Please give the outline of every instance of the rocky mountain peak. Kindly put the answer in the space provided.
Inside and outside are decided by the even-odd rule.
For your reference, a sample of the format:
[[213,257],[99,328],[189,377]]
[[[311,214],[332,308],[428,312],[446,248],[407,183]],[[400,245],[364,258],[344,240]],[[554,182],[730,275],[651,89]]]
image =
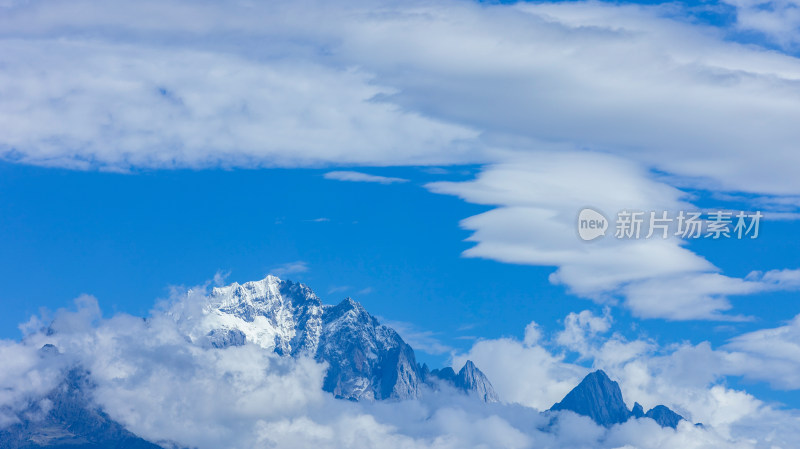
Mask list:
[[[251,342],[285,356],[308,356],[329,364],[323,388],[338,397],[355,400],[401,399],[419,397],[429,373],[417,364],[413,350],[393,328],[383,325],[358,302],[349,297],[334,305],[324,305],[311,289],[305,285],[281,280],[273,275],[261,280],[215,288],[210,294],[199,323],[192,323],[192,335],[194,339],[206,341],[210,347],[221,348],[240,345]],[[497,401],[497,396],[485,375],[470,361],[459,372],[444,376],[459,389],[476,395],[487,402]]]
[[562,401],[554,405],[550,410],[568,410],[590,418],[598,424],[606,427],[625,422],[632,418],[651,418],[663,427],[669,427],[676,428],[679,422],[685,419],[664,405],[658,405],[646,413],[641,405],[637,401],[631,411],[627,409],[618,383],[610,379],[604,371],[598,370],[587,375],[578,386],[568,393]]
[[637,402],[635,402],[631,412],[633,417],[637,418],[641,418],[645,416],[645,413],[643,408],[642,405]]
[[554,405],[550,410],[570,410],[578,414],[590,417],[599,424],[606,426],[624,422],[631,416],[623,400],[621,391],[617,382],[611,380],[604,371],[598,370],[587,375],[578,386],[568,393],[562,401]]
[[431,379],[438,379],[446,382],[457,389],[471,395],[476,396],[485,402],[499,402],[499,399],[491,383],[485,375],[471,360],[467,360],[457,374],[454,369],[450,367],[446,367],[441,369],[435,369],[426,376]]

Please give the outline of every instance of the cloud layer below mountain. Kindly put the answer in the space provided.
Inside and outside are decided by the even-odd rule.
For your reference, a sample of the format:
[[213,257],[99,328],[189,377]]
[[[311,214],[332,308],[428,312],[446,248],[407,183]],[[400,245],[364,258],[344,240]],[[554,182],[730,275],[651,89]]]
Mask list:
[[[528,327],[524,340],[505,339],[480,341],[466,354],[454,357],[456,366],[467,357],[477,360],[492,379],[506,404],[486,404],[452,391],[434,392],[422,399],[398,402],[359,403],[337,400],[321,390],[325,367],[311,360],[282,358],[255,345],[214,349],[193,345],[163,307],[156,308],[147,319],[125,315],[103,318],[94,297],[79,297],[75,311],[58,310],[46,333],[42,322],[34,319],[25,326],[29,333],[22,342],[3,341],[0,348],[5,363],[0,371],[0,426],[13,422],[15,413],[58,384],[60,370],[78,363],[89,369],[96,388],[93,399],[113,418],[144,438],[200,448],[295,447],[377,447],[400,448],[532,447],[667,448],[716,447],[724,448],[793,447],[800,439],[792,429],[797,429],[798,415],[764,403],[741,391],[729,389],[716,382],[725,369],[692,362],[698,357],[728,358],[731,366],[742,368],[748,365],[737,345],[769,335],[781,340],[782,330],[742,335],[729,348],[713,350],[706,344],[659,349],[650,341],[627,341],[612,333],[612,318],[584,312],[566,317],[564,330],[553,337],[542,336],[534,323]],[[619,379],[625,395],[648,406],[662,401],[707,426],[702,429],[683,422],[675,431],[646,420],[634,420],[608,430],[596,426],[587,418],[565,413],[551,429],[549,419],[537,411],[549,407],[579,381],[588,368],[565,360],[568,352],[576,353]],[[170,306],[193,307],[205,298],[201,288],[177,294]],[[55,344],[63,354],[59,357],[40,358],[37,351],[45,343]],[[743,372],[755,379],[769,379],[768,370]],[[749,355],[770,353],[750,347]]]

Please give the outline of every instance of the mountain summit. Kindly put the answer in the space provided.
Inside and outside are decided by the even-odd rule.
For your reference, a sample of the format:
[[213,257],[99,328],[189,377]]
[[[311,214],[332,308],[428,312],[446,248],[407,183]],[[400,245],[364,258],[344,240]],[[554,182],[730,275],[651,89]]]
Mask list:
[[599,425],[608,427],[625,422],[632,418],[651,418],[663,427],[669,427],[676,428],[679,422],[685,419],[664,405],[658,405],[646,413],[638,402],[634,405],[633,410],[628,410],[626,406],[618,383],[610,379],[604,371],[598,370],[587,375],[580,384],[568,393],[562,401],[552,406],[550,410],[556,411],[563,410],[568,410],[590,418]]
[[[416,362],[414,351],[395,330],[382,324],[354,299],[346,298],[336,305],[325,305],[307,286],[269,276],[263,280],[214,288],[210,294],[189,291],[187,300],[174,303],[166,312],[177,326],[178,339],[191,342],[192,349],[204,355],[222,356],[227,347],[253,345],[287,358],[312,358],[328,366],[322,388],[338,398],[357,401],[418,398],[430,391],[449,389],[461,392],[485,402],[498,402],[498,397],[486,375],[469,359],[457,372],[451,367],[431,370]],[[117,448],[154,449],[160,446],[140,438],[110,416],[93,400],[96,388],[91,372],[57,346],[47,343],[40,347],[37,360],[49,364],[63,374],[63,381],[48,392],[25,398],[18,409],[3,408],[5,427],[0,427],[0,449],[62,448],[79,449]],[[684,418],[661,404],[645,413],[642,405],[635,403],[632,410],[627,409],[618,383],[612,380],[602,371],[596,371],[586,376],[563,400],[552,407],[552,411],[569,411],[589,417],[601,426],[609,427],[632,419],[652,419],[662,426],[676,428]],[[177,442],[158,441],[166,447],[179,447]],[[56,335],[59,331],[50,326],[46,335]]]
[[586,376],[577,387],[568,393],[562,401],[554,405],[550,410],[570,410],[578,414],[590,417],[597,423],[604,426],[609,426],[627,421],[631,414],[624,402],[618,383],[610,379],[601,369]]
[[465,364],[457,374],[451,367],[433,370],[429,374],[425,374],[427,367],[423,367],[423,376],[426,380],[431,379],[437,379],[445,381],[458,389],[477,396],[486,402],[498,402],[499,398],[493,389],[491,384],[482,371],[477,368],[472,361],[467,360]]
[[354,400],[406,399],[420,396],[423,385],[430,385],[433,378],[445,381],[455,388],[488,402],[497,402],[497,396],[489,380],[472,362],[468,362],[457,375],[450,369],[454,376],[433,376],[416,362],[414,351],[395,330],[382,324],[365,310],[361,304],[349,297],[335,305],[324,305],[312,290],[305,285],[281,280],[273,275],[262,280],[214,288],[200,311],[178,307],[170,312],[194,342],[217,348],[253,343],[284,356],[307,356],[330,365],[322,388],[340,398]]

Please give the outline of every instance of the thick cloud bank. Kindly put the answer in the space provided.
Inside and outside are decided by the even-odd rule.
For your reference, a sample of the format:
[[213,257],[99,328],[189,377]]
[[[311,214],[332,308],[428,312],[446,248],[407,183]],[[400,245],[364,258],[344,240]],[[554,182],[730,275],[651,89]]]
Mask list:
[[[431,392],[424,399],[399,402],[359,403],[337,400],[321,390],[325,367],[307,359],[281,358],[254,345],[216,349],[194,345],[161,306],[146,319],[125,315],[103,318],[93,297],[79,297],[75,311],[60,310],[48,326],[34,318],[25,326],[28,333],[21,342],[3,341],[0,348],[3,365],[0,369],[0,426],[15,422],[16,414],[57,385],[65,368],[79,364],[88,369],[97,386],[93,398],[110,416],[141,436],[168,446],[250,448],[254,447],[387,448],[550,448],[583,447],[610,448],[714,448],[795,447],[800,440],[793,432],[799,420],[794,412],[778,410],[741,391],[730,390],[715,384],[717,372],[693,372],[692,357],[722,354],[703,345],[658,351],[649,342],[621,340],[617,335],[606,336],[612,327],[611,316],[595,316],[587,312],[568,316],[563,332],[548,339],[531,323],[522,342],[510,339],[480,341],[463,357],[474,358],[489,373],[505,404],[486,404],[453,391]],[[662,401],[707,426],[703,429],[684,422],[676,430],[660,427],[649,419],[636,420],[604,430],[586,418],[563,412],[556,422],[537,411],[550,406],[579,381],[588,368],[565,361],[564,351],[577,352],[620,379],[625,395],[646,405]],[[176,296],[180,307],[192,307],[205,296],[197,291]],[[57,346],[62,356],[41,358],[38,349],[48,342]],[[757,338],[751,335],[738,340],[738,344]]]
[[[119,170],[142,167],[365,165],[489,163],[505,150],[520,153],[559,145],[563,149],[589,149],[624,156],[673,175],[723,189],[776,194],[800,194],[797,176],[800,62],[790,55],[725,41],[725,30],[681,21],[678,6],[641,6],[582,2],[504,5],[462,1],[232,2],[138,1],[98,2],[83,0],[68,3],[39,0],[2,2],[0,10],[0,154],[4,159],[36,164]],[[752,2],[737,2],[741,24],[754,9]],[[792,10],[792,2],[772,2]]]

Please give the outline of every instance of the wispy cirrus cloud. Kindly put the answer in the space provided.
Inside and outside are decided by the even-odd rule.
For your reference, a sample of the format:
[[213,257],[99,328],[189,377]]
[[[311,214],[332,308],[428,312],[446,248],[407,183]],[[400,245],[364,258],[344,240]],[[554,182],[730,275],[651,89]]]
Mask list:
[[329,295],[332,294],[341,293],[347,291],[351,289],[351,287],[346,285],[341,285],[343,286],[333,286],[329,288],[327,292]]
[[452,352],[455,349],[443,343],[436,332],[420,329],[412,323],[388,320],[381,318],[381,322],[397,331],[406,343],[410,345],[416,350],[433,355],[440,355]]
[[270,274],[280,277],[296,274],[308,272],[309,268],[308,263],[304,261],[295,261],[286,263],[273,267],[269,270]]
[[389,177],[374,175],[353,171],[333,171],[324,174],[325,179],[342,181],[359,182],[364,182],[386,184],[401,183],[408,182],[408,179],[393,177]]

